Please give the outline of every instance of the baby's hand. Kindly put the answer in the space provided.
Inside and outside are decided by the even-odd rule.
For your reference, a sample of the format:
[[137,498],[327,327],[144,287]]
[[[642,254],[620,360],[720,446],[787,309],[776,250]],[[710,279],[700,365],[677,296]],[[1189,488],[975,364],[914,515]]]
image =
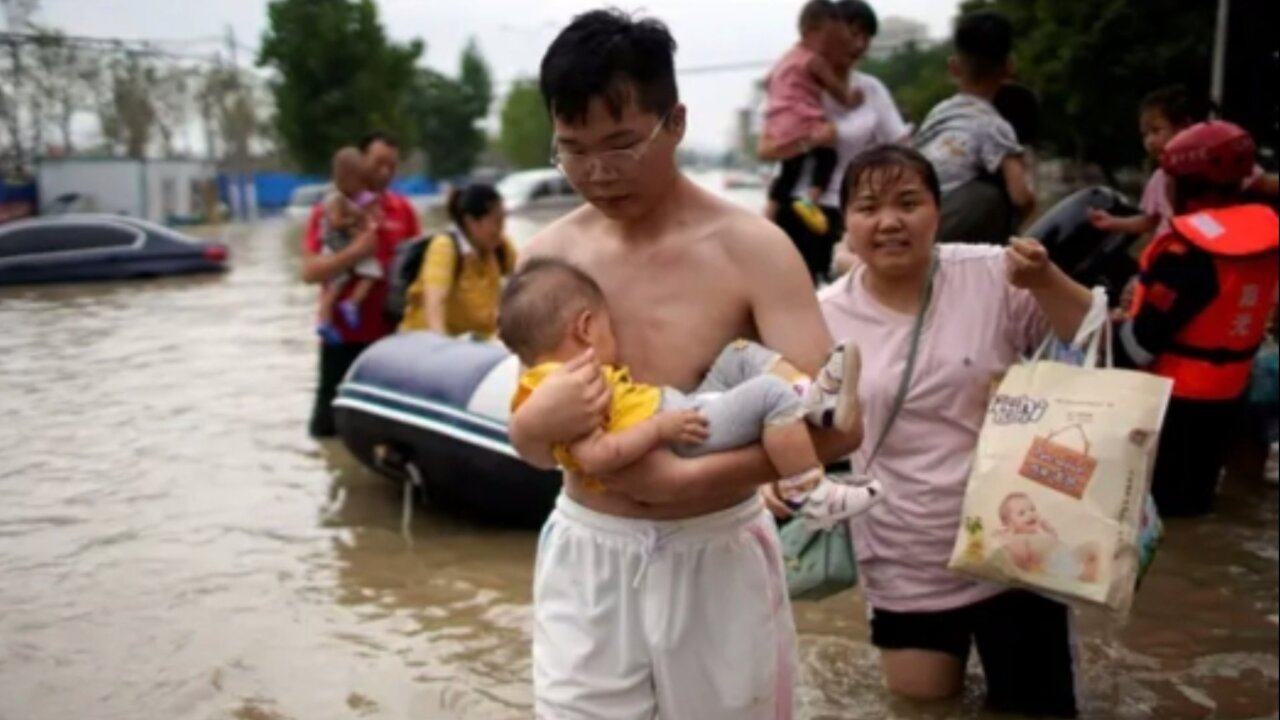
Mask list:
[[1087,213],[1089,222],[1096,228],[1108,232],[1114,231],[1117,218],[1106,211],[1096,208],[1090,208]]
[[700,444],[707,440],[709,433],[709,427],[706,418],[696,410],[663,411],[656,418],[660,437],[665,443]]

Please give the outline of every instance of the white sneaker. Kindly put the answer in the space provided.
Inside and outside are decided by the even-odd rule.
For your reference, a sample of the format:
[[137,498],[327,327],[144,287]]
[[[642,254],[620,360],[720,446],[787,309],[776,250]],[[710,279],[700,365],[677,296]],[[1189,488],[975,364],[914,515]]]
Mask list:
[[808,495],[796,510],[796,514],[809,530],[829,530],[837,524],[866,512],[880,502],[883,497],[883,488],[878,480],[868,478],[865,483],[855,486],[836,483],[825,476]]
[[1270,444],[1267,458],[1265,463],[1263,476],[1264,482],[1270,485],[1280,485],[1280,442],[1274,442]]
[[802,401],[806,410],[806,420],[815,427],[834,428],[847,432],[853,427],[861,411],[858,395],[858,383],[861,373],[861,355],[857,346],[851,342],[840,342],[833,348],[822,368],[810,384]]

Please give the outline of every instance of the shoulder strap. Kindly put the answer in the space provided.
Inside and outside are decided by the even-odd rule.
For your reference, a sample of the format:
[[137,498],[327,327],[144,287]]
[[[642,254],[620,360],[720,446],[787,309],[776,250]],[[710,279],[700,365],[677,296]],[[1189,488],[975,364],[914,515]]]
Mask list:
[[866,464],[867,468],[872,464],[882,448],[889,432],[901,411],[910,387],[917,361],[924,323],[933,295],[935,280],[939,265],[939,253],[935,248],[929,272],[922,294],[920,306],[915,319],[905,368],[889,414]]
[[[462,257],[463,253],[460,240],[454,231],[451,230],[444,233],[448,235],[454,245],[455,251],[455,259],[453,276],[455,283],[460,276],[462,267]],[[505,242],[498,246],[495,252],[500,269],[506,266],[507,247]]]
[[1276,250],[1279,223],[1275,211],[1264,205],[1251,204],[1225,208],[1201,211],[1174,217],[1170,224],[1178,234],[1192,244],[1214,255],[1228,257],[1245,257],[1265,254]]

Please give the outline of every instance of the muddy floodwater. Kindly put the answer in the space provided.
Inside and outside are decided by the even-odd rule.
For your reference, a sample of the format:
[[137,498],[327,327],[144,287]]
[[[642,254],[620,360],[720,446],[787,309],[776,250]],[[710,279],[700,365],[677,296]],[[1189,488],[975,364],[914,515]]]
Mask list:
[[[339,444],[313,442],[304,433],[315,369],[314,292],[297,281],[298,254],[279,221],[226,231],[235,267],[224,276],[117,284],[0,288],[0,720],[171,720],[510,719],[531,717],[529,592],[535,535],[473,527],[427,511],[416,512],[409,538],[401,533],[399,490],[351,461]],[[1277,715],[1277,495],[1243,473],[1229,482],[1217,517],[1176,524],[1126,626],[1086,612],[1079,619],[1087,719],[1272,718]],[[802,638],[804,718],[982,718],[976,688],[960,704],[930,709],[898,707],[883,695],[861,600],[850,594],[796,608]]]

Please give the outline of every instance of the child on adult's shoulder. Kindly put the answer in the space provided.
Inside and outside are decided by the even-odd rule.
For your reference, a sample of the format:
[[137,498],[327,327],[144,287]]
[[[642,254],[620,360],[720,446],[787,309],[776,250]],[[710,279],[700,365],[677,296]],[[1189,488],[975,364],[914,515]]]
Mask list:
[[[940,241],[1004,242],[1017,222],[1033,213],[1036,201],[1026,150],[1012,124],[1001,114],[994,102],[1012,76],[1013,27],[1007,17],[994,11],[974,11],[959,18],[953,36],[954,53],[947,63],[958,93],[934,106],[913,137],[914,146],[935,165],[943,195],[943,216],[939,234]],[[1002,186],[1002,192],[991,192],[992,183]]]

